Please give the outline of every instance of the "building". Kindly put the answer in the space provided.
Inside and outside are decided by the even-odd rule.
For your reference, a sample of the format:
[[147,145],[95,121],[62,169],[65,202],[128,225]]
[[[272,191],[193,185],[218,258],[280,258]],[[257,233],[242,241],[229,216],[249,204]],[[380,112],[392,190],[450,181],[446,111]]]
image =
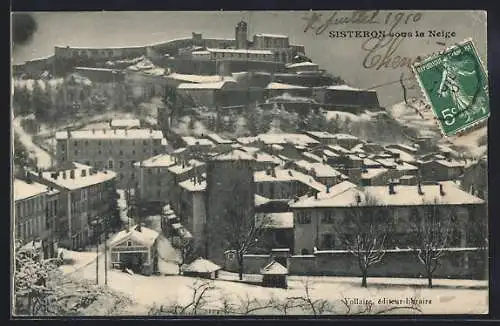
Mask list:
[[325,190],[325,186],[314,179],[313,177],[295,170],[289,169],[283,169],[271,168],[264,171],[256,171],[254,174],[254,178],[256,186],[256,193],[261,196],[271,199],[292,199],[309,194],[317,193]]
[[325,131],[307,131],[306,134],[319,142],[324,145],[333,145],[338,144],[337,139],[335,135]]
[[326,164],[322,163],[311,163],[304,160],[296,161],[293,164],[296,170],[309,175],[319,182],[327,186],[332,186],[341,182],[347,179],[347,177],[332,167]]
[[168,154],[161,154],[136,163],[135,161],[134,166],[138,180],[136,196],[139,200],[140,206],[145,207],[153,206],[156,207],[161,207],[170,201],[170,191],[175,187],[174,175],[168,171],[168,168],[177,164],[176,159]]
[[319,71],[319,66],[318,64],[307,61],[304,62],[294,63],[289,64],[285,66],[287,72],[292,72],[296,73],[301,72],[315,72]]
[[450,159],[438,159],[436,160],[432,160],[425,162],[420,162],[419,167],[420,171],[422,180],[429,181],[436,181],[455,180],[459,178],[464,172],[464,163],[460,162]]
[[112,119],[110,122],[110,127],[113,129],[140,129],[140,120],[138,119]]
[[203,251],[206,223],[206,209],[205,204],[206,188],[207,186],[206,181],[202,175],[194,175],[192,178],[179,183],[178,186],[180,189],[179,194],[180,204],[180,208],[177,215],[180,219],[180,223],[189,230],[194,237],[195,247],[197,247]]
[[[354,214],[359,210],[366,209],[366,204],[370,207],[382,207],[386,209],[393,227],[390,231],[390,240],[386,244],[387,249],[398,247],[405,248],[410,244],[412,238],[416,235],[415,231],[414,210],[421,209],[425,206],[436,206],[440,209],[450,211],[456,216],[455,229],[449,247],[468,247],[483,246],[486,238],[485,228],[486,214],[483,200],[464,192],[451,182],[444,182],[440,184],[408,186],[390,184],[389,186],[343,187],[340,192],[334,185],[332,195],[320,194],[316,198],[312,197],[302,199],[290,205],[294,213],[294,237],[295,253],[312,252],[315,247],[320,250],[327,249],[346,249],[337,231],[343,223],[348,223],[350,214]],[[374,199],[368,203],[369,198]]]
[[90,243],[95,230],[91,226],[94,221],[99,225],[110,220],[105,220],[106,217],[114,216],[116,207],[116,173],[108,170],[99,171],[89,166],[77,163],[73,163],[72,168],[53,171],[47,171],[38,173],[30,173],[31,177],[40,183],[53,188],[59,191],[59,202],[57,214],[57,218],[55,222],[55,237],[59,240],[59,244],[67,248],[74,249],[80,248]]
[[158,260],[157,253],[157,241],[159,236],[158,232],[148,228],[139,225],[119,232],[110,242],[111,263],[111,267],[121,269],[127,268],[137,273],[148,275],[153,274],[157,269]]
[[15,179],[13,183],[14,197],[14,219],[13,223],[15,231],[15,240],[25,244],[31,241],[42,240],[43,258],[54,257],[57,253],[57,242],[53,233],[58,212],[58,207],[59,191],[55,189],[33,181],[32,182],[28,176],[27,180]]
[[73,131],[57,132],[55,136],[57,144],[56,149],[57,161],[58,165],[63,167],[70,162],[77,162],[101,169],[105,168],[116,172],[118,177],[117,184],[119,188],[135,188],[137,181],[137,176],[134,167],[134,163],[165,152],[167,143],[161,131],[149,129],[127,129],[97,130],[93,129],[91,130],[77,130]]
[[343,110],[353,112],[361,112],[365,110],[375,110],[380,109],[377,93],[375,90],[363,90],[344,85],[335,85],[316,89],[315,94],[315,99],[320,103],[328,104],[331,109]]
[[287,95],[291,97],[308,97],[312,96],[312,89],[307,87],[296,85],[287,84],[275,82],[271,82],[266,86],[265,91],[265,99],[272,98],[281,96],[285,96]]
[[213,83],[184,83],[177,86],[177,91],[179,95],[192,99],[196,106],[206,106],[210,107],[219,106],[224,106],[236,103],[224,101],[229,93],[230,92],[240,90],[236,82],[227,80],[221,80]]
[[228,231],[227,225],[233,218],[233,223],[238,223],[238,219],[254,219],[255,186],[253,169],[252,164],[254,160],[251,155],[243,151],[235,149],[229,152],[219,154],[212,157],[207,161],[206,176],[206,190],[207,248],[206,257],[217,263],[222,263],[224,260],[224,251],[231,249],[225,241],[229,241],[228,236],[224,233]]

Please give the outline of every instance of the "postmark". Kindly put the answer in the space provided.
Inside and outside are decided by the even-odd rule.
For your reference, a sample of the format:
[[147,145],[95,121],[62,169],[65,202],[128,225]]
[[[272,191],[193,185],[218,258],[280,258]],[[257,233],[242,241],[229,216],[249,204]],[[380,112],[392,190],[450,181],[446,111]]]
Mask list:
[[442,132],[446,136],[451,136],[462,133],[484,122],[489,116],[488,82],[487,75],[471,39],[467,39],[439,53],[413,64],[412,69],[427,100],[434,113]]

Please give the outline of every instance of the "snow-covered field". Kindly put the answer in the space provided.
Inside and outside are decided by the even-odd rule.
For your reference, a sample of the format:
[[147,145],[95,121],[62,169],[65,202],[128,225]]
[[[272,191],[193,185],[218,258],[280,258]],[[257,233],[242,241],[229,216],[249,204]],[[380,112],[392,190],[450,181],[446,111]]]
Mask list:
[[[210,281],[214,288],[209,291],[208,308],[219,309],[224,298],[233,302],[256,299],[261,301],[273,298],[284,300],[288,297],[305,296],[305,283],[309,286],[310,294],[313,299],[325,299],[337,306],[340,314],[345,313],[342,303],[343,299],[373,299],[376,306],[379,299],[393,299],[416,298],[430,300],[430,303],[420,305],[424,314],[475,314],[488,313],[488,289],[466,288],[470,286],[484,285],[484,282],[462,280],[458,281],[441,280],[435,280],[436,287],[432,289],[409,285],[414,283],[425,285],[425,280],[379,279],[368,279],[369,288],[361,288],[359,278],[311,277],[290,276],[288,282],[288,289],[268,288],[231,281],[219,280]],[[108,270],[108,285],[113,290],[124,294],[133,301],[133,305],[122,313],[127,314],[146,314],[152,306],[168,305],[173,303],[186,304],[190,302],[193,293],[192,289],[201,279],[179,276],[153,276],[131,275],[115,270]],[[95,264],[93,263],[72,274],[72,276],[94,281],[96,276]],[[103,263],[99,263],[102,270],[99,274],[100,284],[104,283]],[[460,289],[457,285],[465,287]]]

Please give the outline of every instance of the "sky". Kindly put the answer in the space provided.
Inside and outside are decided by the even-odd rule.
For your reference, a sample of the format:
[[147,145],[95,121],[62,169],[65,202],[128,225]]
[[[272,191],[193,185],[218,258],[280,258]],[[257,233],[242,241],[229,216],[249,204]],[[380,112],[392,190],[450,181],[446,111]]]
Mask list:
[[[380,103],[384,106],[402,101],[402,89],[398,81],[403,72],[405,77],[411,77],[411,71],[407,66],[401,67],[400,62],[410,62],[418,56],[424,57],[441,50],[465,39],[472,38],[482,61],[486,66],[486,13],[482,11],[379,11],[373,18],[371,23],[362,23],[362,17],[356,22],[343,20],[353,16],[353,11],[337,11],[310,12],[289,11],[271,12],[267,11],[241,12],[207,11],[203,12],[55,12],[33,13],[37,27],[30,41],[22,46],[17,46],[12,54],[13,63],[17,64],[28,60],[52,55],[56,45],[80,46],[84,47],[127,46],[150,44],[177,38],[190,37],[192,32],[198,32],[209,38],[213,37],[234,38],[234,27],[241,19],[249,23],[249,40],[255,33],[275,33],[288,35],[291,43],[305,46],[307,55],[324,69],[333,74],[341,77],[351,86],[361,88],[372,88],[378,85],[389,84],[377,87]],[[412,37],[397,38],[388,36],[380,42],[380,48],[369,51],[375,47],[378,40],[365,38],[329,38],[330,31],[389,31],[392,25],[394,32],[412,32]],[[315,29],[333,15],[337,23],[326,27],[318,36],[313,28],[305,31],[307,21],[303,18],[310,17],[315,13],[321,15],[320,21],[315,24]],[[377,67],[376,62],[380,63],[385,59],[389,67]],[[448,32],[449,39],[439,35],[439,31]],[[423,33],[424,37],[414,37],[417,30]],[[437,35],[433,37],[429,36],[429,30],[434,30]],[[366,12],[366,18],[370,18],[375,12]]]

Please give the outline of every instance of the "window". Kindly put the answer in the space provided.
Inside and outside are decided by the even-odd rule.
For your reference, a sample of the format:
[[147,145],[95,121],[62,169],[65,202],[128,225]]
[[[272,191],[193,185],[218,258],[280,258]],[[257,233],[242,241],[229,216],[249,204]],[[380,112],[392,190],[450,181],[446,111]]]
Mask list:
[[136,153],[136,151],[134,149],[132,152],[132,155],[135,155]]
[[123,168],[124,164],[124,162],[123,161],[119,161],[119,168]]
[[77,147],[78,146],[78,142],[76,141],[74,141],[74,146]]
[[132,140],[132,145],[135,145],[135,140]]
[[124,176],[124,174],[122,173],[119,174],[119,179],[120,181],[123,180]]
[[91,166],[90,161],[86,161],[85,165],[86,164],[88,166],[90,166],[90,164]]
[[147,145],[147,140],[143,140],[143,145]]
[[101,144],[102,146],[102,143],[100,139],[98,142],[99,147]]
[[335,223],[334,222],[334,213],[331,211],[325,211],[323,216],[322,219],[322,223],[331,224]]
[[161,195],[161,190],[157,190],[157,197],[160,197]]
[[335,241],[333,235],[334,234],[323,234],[322,237],[322,241],[321,245],[322,249],[331,249],[335,247]]
[[102,153],[102,151],[100,150],[98,150],[98,154],[101,155]]
[[89,146],[87,145],[89,144],[87,140],[85,140],[85,146]]
[[297,220],[298,224],[310,224],[311,222],[311,217],[309,212],[299,212],[297,216]]
[[128,240],[130,241],[127,241],[127,246],[130,247],[132,246],[132,241]]
[[108,163],[108,167],[109,169],[113,169],[114,167],[114,166],[113,162],[114,164],[113,160],[109,160]]
[[135,174],[133,171],[131,174],[131,179],[135,179]]
[[153,151],[153,155],[158,155],[158,151],[156,149]]
[[152,169],[147,169],[147,174],[150,175],[152,174]]
[[75,150],[74,153],[75,156],[78,155],[78,150]]
[[120,157],[121,156],[123,156],[123,152],[121,149],[119,152]]
[[134,166],[135,161],[134,160],[130,161],[130,163],[131,167],[135,167]]

